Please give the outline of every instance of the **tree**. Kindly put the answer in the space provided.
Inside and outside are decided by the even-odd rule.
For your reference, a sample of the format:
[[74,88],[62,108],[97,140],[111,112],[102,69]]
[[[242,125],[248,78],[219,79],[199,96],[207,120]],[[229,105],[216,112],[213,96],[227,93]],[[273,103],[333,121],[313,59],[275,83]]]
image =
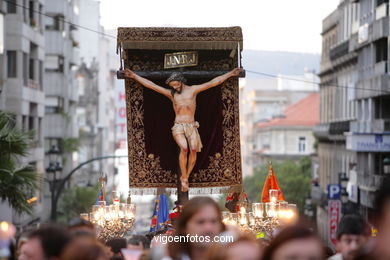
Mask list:
[[[305,197],[310,193],[311,171],[311,161],[309,157],[304,157],[297,162],[288,160],[278,163],[273,163],[273,168],[283,194],[286,201],[296,204],[300,212],[303,212]],[[269,169],[268,165],[264,165],[255,171],[254,175],[244,178],[244,187],[250,201],[253,202],[259,202],[261,198],[261,194],[266,177]]]
[[32,205],[28,203],[32,193],[39,187],[42,180],[37,174],[33,166],[25,165],[21,165],[19,158],[27,155],[29,147],[33,134],[32,132],[24,132],[16,127],[15,120],[11,114],[1,111],[0,112],[0,197],[3,202],[7,201],[17,214],[25,213],[32,214]]
[[59,210],[62,214],[60,221],[67,222],[72,218],[78,216],[82,213],[87,213],[91,211],[91,208],[95,203],[99,193],[99,186],[97,183],[95,186],[89,187],[77,187],[77,186],[66,191],[66,193],[64,194],[60,203]]

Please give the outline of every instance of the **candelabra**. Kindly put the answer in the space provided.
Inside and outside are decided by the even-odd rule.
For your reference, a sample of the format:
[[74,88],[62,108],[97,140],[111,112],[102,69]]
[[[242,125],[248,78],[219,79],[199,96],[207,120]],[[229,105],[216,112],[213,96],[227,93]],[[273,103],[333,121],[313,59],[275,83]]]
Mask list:
[[120,193],[116,191],[113,192],[113,203],[110,205],[106,205],[106,202],[104,198],[105,194],[105,182],[104,178],[100,178],[99,180],[102,186],[100,200],[97,205],[92,205],[92,212],[88,213],[82,213],[80,216],[85,219],[90,221],[97,226],[97,236],[101,241],[106,241],[114,237],[124,237],[127,232],[133,228],[135,220],[136,209],[135,205],[131,203],[130,194],[126,203],[120,203]]
[[293,222],[297,215],[297,208],[295,204],[288,204],[288,202],[282,201],[277,201],[278,195],[278,190],[269,190],[270,198],[270,202],[262,203],[252,203],[251,207],[253,211],[248,213],[243,205],[238,213],[222,212],[223,223],[230,225],[234,225],[245,231],[249,231],[255,233],[258,238],[272,238],[275,230],[277,230],[280,226]]

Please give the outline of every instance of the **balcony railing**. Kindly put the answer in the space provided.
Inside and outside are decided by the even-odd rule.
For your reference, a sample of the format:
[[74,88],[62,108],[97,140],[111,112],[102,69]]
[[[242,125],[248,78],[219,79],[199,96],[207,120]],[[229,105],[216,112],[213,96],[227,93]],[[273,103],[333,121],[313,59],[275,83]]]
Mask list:
[[345,131],[346,132],[349,132],[350,128],[350,122],[348,121],[343,121],[341,122],[336,122],[330,123],[329,132],[329,134],[334,135],[343,135]]
[[335,46],[331,48],[330,53],[330,59],[333,60],[343,56],[347,54],[348,54],[349,48],[349,40],[347,40],[342,43]]

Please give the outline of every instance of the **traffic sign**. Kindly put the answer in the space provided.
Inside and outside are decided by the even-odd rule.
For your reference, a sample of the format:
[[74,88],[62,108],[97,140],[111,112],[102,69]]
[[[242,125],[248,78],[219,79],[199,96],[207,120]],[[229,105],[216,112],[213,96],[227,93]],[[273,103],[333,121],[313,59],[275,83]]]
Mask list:
[[341,196],[341,185],[339,184],[328,184],[327,188],[328,194],[328,200],[340,200]]

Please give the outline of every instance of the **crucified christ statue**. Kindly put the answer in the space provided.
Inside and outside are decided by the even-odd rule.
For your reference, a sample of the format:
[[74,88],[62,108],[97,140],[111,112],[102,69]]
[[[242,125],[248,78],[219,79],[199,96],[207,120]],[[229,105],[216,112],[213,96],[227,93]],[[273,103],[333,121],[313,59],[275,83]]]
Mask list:
[[168,89],[155,84],[151,81],[138,75],[134,72],[128,69],[125,70],[124,77],[128,79],[133,79],[145,87],[153,90],[167,97],[172,101],[175,114],[174,126],[172,128],[172,134],[175,141],[180,148],[179,163],[181,174],[180,180],[181,180],[182,191],[184,192],[188,191],[189,187],[188,178],[195,165],[197,152],[201,152],[202,144],[198,130],[199,126],[199,123],[195,121],[196,99],[197,94],[208,89],[219,85],[229,78],[234,76],[238,76],[243,69],[236,68],[231,71],[215,78],[208,82],[198,85],[186,86],[186,80],[182,74],[178,72],[174,72],[166,81],[166,84],[172,89]]

